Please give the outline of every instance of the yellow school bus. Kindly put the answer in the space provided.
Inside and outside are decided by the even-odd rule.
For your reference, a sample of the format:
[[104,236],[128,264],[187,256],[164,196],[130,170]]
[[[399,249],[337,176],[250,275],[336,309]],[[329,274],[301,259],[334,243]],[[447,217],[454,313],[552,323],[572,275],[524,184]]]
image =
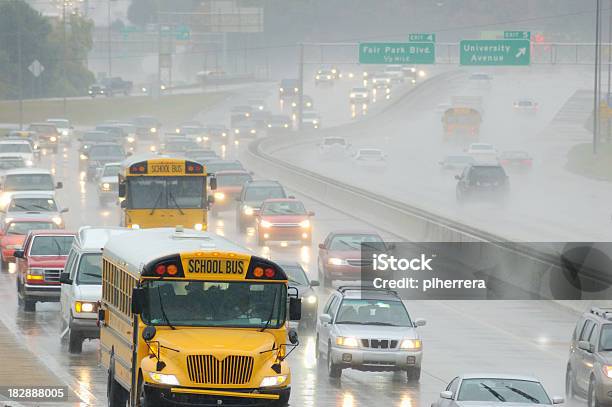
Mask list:
[[99,313],[101,362],[108,372],[108,398],[110,406],[154,406],[177,405],[251,405],[287,406],[289,400],[291,376],[286,358],[298,341],[295,329],[288,329],[288,320],[300,320],[301,302],[288,286],[287,276],[279,266],[268,260],[254,256],[247,250],[213,233],[177,228],[137,229],[133,233],[116,236],[107,243],[103,251],[102,296]]
[[445,111],[441,120],[443,125],[445,139],[449,139],[455,136],[464,137],[470,139],[478,139],[480,131],[481,121],[482,121],[481,114],[477,109],[468,107],[454,107],[448,109]]
[[[133,157],[123,163],[119,176],[119,195],[122,211],[121,226],[137,228],[172,227],[179,225],[200,230],[207,230],[207,211],[212,201],[208,201],[206,184],[208,176],[204,164],[180,158],[153,156]],[[212,177],[210,184],[211,189],[216,189],[216,180]]]

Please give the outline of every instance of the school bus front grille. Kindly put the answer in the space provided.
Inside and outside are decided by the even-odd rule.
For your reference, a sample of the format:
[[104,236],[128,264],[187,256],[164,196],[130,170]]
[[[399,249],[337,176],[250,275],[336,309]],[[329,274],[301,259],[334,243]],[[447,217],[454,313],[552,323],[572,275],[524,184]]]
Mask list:
[[221,361],[212,355],[189,355],[187,358],[187,367],[190,380],[195,383],[208,384],[235,384],[237,385],[249,383],[253,370],[254,358],[250,356],[244,356],[232,355],[228,356]]

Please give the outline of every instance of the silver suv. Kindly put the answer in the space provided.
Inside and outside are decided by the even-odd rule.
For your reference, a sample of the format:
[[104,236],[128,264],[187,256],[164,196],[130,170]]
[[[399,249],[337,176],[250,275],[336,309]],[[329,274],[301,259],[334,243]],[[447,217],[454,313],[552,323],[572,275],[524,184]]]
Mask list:
[[598,308],[594,307],[580,318],[572,336],[566,374],[566,392],[568,400],[580,395],[587,398],[589,407],[597,407],[607,405],[612,405],[612,308]]
[[319,363],[326,361],[328,375],[332,378],[340,378],[343,369],[348,368],[364,371],[406,371],[408,381],[416,381],[420,380],[422,353],[422,342],[416,328],[425,325],[425,320],[421,319],[412,320],[402,301],[395,291],[370,289],[358,287],[340,287],[329,298],[317,323],[316,333],[317,355]]

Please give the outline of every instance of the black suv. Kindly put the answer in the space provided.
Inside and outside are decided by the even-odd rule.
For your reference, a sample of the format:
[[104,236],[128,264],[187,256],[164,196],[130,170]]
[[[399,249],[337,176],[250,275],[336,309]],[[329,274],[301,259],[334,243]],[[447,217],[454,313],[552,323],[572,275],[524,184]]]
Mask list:
[[584,313],[577,323],[571,340],[569,356],[566,373],[566,393],[568,401],[577,396],[583,396],[587,398],[589,407],[597,407],[607,405],[612,405],[612,308],[594,308]]
[[499,198],[505,198],[509,191],[509,181],[506,173],[502,166],[496,164],[492,165],[476,164],[466,166],[461,175],[454,176],[458,181],[456,188],[456,193],[457,201],[462,202],[470,198],[477,197],[488,198],[486,197]]
[[235,200],[239,203],[236,207],[236,227],[239,232],[244,232],[248,226],[253,226],[255,221],[255,217],[260,209],[264,200],[269,199],[286,198],[288,197],[284,188],[278,181],[264,180],[254,180],[245,183],[239,197]]

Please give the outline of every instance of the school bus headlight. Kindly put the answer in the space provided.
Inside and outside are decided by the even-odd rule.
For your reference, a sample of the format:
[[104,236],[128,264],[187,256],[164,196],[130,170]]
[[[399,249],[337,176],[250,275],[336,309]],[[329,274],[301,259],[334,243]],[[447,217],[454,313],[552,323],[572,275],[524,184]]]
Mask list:
[[287,379],[287,375],[280,375],[276,376],[272,376],[264,377],[260,385],[260,387],[270,387],[279,386],[285,383]]
[[266,220],[262,220],[260,223],[260,226],[263,228],[270,228],[272,225],[272,223]]
[[300,227],[305,229],[310,228],[311,225],[309,220],[307,219],[305,220],[304,220],[299,223]]
[[74,307],[77,314],[78,313],[89,313],[94,312],[96,308],[96,304],[92,302],[79,301],[75,301]]
[[131,227],[133,229],[140,229],[140,225],[138,224],[132,224]]
[[199,223],[198,223],[194,225],[194,229],[198,231],[202,231],[203,227],[203,224]]
[[175,375],[169,374],[165,374],[154,372],[150,372],[149,374],[152,380],[158,383],[168,385],[179,385],[179,382]]
[[243,213],[248,216],[252,216],[254,213],[254,209],[248,205],[243,207]]
[[225,199],[225,194],[222,192],[215,192],[214,195],[215,200],[217,200],[221,201]]

